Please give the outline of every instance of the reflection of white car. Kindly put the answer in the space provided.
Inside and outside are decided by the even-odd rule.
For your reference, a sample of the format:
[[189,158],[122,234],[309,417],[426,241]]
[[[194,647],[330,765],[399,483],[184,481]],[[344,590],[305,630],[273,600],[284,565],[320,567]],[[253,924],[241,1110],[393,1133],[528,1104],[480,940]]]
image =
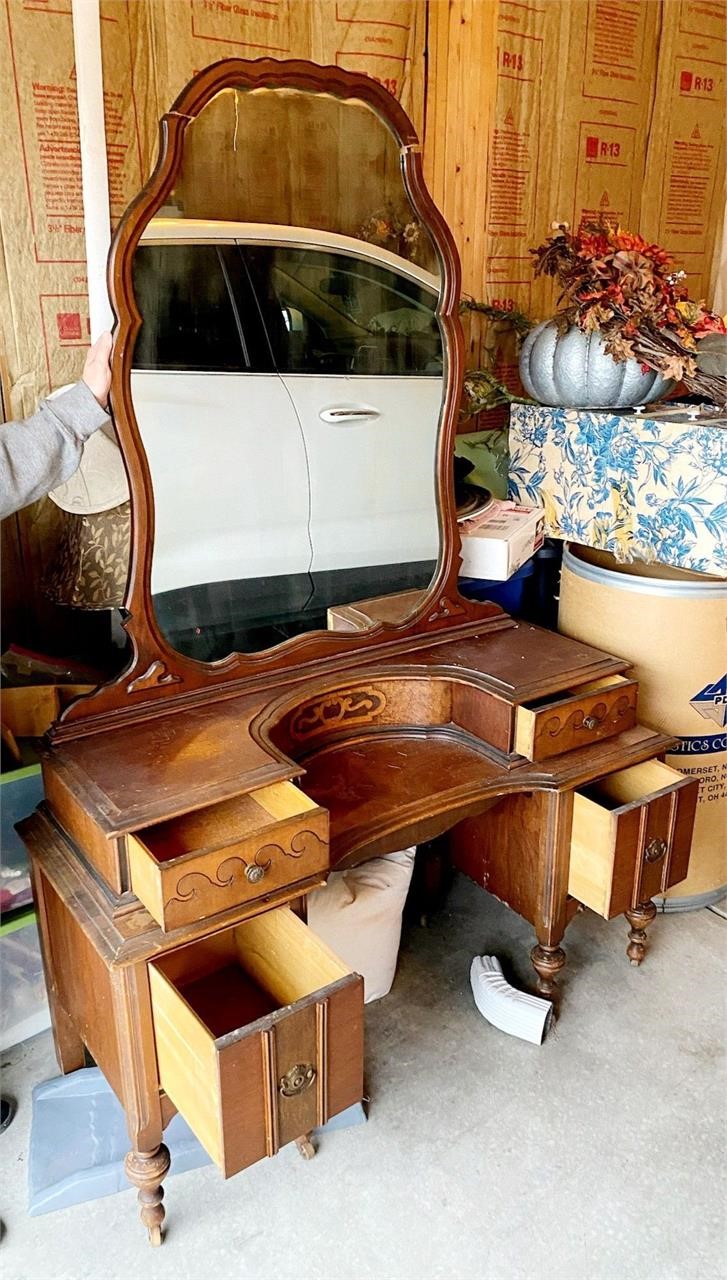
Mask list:
[[[134,354],[132,381],[134,406],[153,481],[156,513],[152,587],[163,628],[181,644],[212,619],[223,649],[233,632],[248,631],[275,618],[292,631],[317,625],[329,603],[427,583],[438,549],[434,477],[435,444],[443,388],[441,336],[435,316],[439,280],[398,256],[358,240],[309,229],[169,218],[151,221],[135,257],[134,287],[143,322]],[[218,645],[201,641],[197,656],[215,656]]]

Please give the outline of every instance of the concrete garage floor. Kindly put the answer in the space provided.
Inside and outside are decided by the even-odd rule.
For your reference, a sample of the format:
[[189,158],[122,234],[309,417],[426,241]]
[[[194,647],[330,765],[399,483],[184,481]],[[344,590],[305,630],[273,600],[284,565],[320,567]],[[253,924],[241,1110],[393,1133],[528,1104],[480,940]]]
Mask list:
[[151,1251],[137,1217],[133,1191],[32,1220],[25,1215],[26,1156],[31,1086],[57,1072],[48,1034],[6,1053],[5,1090],[18,1097],[19,1115],[0,1140],[5,1235],[0,1248],[2,1280],[118,1280],[144,1275],[153,1280],[204,1280],[213,1276],[263,1280],[607,1280],[701,1280],[727,1276],[725,1169],[725,919],[709,911],[656,918],[651,951],[641,970],[627,965],[625,923],[581,914],[568,929],[563,1018],[541,1049],[507,1037],[488,1026],[475,1010],[467,980],[472,955],[488,951],[510,961],[519,980],[527,976],[530,929],[519,918],[468,883],[458,879],[445,909],[427,928],[405,930],[398,977],[392,995],[367,1010],[367,1078],[372,1100],[369,1124],[323,1138],[316,1159],[306,1164],[292,1147],[225,1183],[213,1166],[167,1179],[167,1238],[161,1250]]

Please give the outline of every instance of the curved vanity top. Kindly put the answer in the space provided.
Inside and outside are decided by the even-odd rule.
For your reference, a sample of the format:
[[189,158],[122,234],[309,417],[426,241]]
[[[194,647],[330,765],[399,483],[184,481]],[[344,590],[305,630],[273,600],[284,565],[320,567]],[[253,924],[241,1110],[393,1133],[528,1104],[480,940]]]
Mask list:
[[567,753],[548,762],[548,767],[522,759],[514,769],[506,770],[473,741],[444,732],[412,731],[360,737],[328,745],[307,760],[303,789],[308,796],[330,813],[331,869],[340,869],[411,844],[434,838],[464,818],[480,814],[506,794],[582,784],[628,764],[638,763],[664,749],[669,740],[640,725],[587,749],[588,758],[576,765]]
[[[421,799],[423,787],[435,785],[445,799],[453,771],[463,771],[468,790],[483,796],[484,790],[557,786],[570,775],[567,755],[550,760],[546,769],[513,753],[514,710],[524,702],[626,670],[627,663],[569,638],[526,624],[516,624],[504,631],[448,639],[404,654],[399,660],[377,661],[256,691],[230,692],[209,703],[184,702],[176,711],[59,743],[46,753],[43,765],[72,790],[109,838],[279,780],[302,778],[301,787],[323,803],[322,768],[312,752],[324,741],[314,722],[317,713],[326,725],[326,700],[352,688],[363,693],[364,706],[334,728],[345,731],[346,740],[327,756],[328,766],[350,774],[357,767],[366,775],[388,745],[351,746],[350,735],[368,726],[374,734],[392,733],[406,744],[407,769],[423,781],[411,785]],[[634,760],[667,748],[672,739],[641,729],[645,741],[611,738],[611,744],[634,752]],[[608,767],[609,745],[595,743],[577,754],[591,777]],[[332,811],[335,842],[342,802],[325,788],[326,804]],[[373,691],[385,694],[381,716],[372,716],[365,697]]]

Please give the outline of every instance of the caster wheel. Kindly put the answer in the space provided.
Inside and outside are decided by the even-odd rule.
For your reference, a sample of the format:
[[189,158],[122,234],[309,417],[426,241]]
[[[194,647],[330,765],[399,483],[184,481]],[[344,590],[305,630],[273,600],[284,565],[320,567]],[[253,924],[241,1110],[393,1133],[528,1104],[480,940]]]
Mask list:
[[163,1242],[163,1237],[161,1225],[159,1225],[148,1228],[148,1234],[149,1244],[153,1247],[160,1247]]
[[316,1149],[308,1135],[300,1138],[296,1139],[296,1146],[299,1153],[305,1160],[311,1160],[316,1154]]

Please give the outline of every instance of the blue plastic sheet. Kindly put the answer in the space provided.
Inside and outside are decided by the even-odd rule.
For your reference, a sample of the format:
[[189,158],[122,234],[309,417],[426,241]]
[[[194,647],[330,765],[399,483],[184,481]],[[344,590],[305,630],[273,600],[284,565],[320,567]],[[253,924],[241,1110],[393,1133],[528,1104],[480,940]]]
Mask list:
[[[99,1069],[87,1068],[40,1084],[33,1089],[29,1163],[29,1215],[36,1216],[114,1194],[130,1188],[122,1164],[130,1146],[122,1107]],[[164,1140],[171,1153],[170,1176],[210,1164],[210,1158],[181,1116],[176,1114],[165,1131]],[[363,1105],[357,1104],[330,1120],[321,1132],[363,1123],[367,1120]]]

